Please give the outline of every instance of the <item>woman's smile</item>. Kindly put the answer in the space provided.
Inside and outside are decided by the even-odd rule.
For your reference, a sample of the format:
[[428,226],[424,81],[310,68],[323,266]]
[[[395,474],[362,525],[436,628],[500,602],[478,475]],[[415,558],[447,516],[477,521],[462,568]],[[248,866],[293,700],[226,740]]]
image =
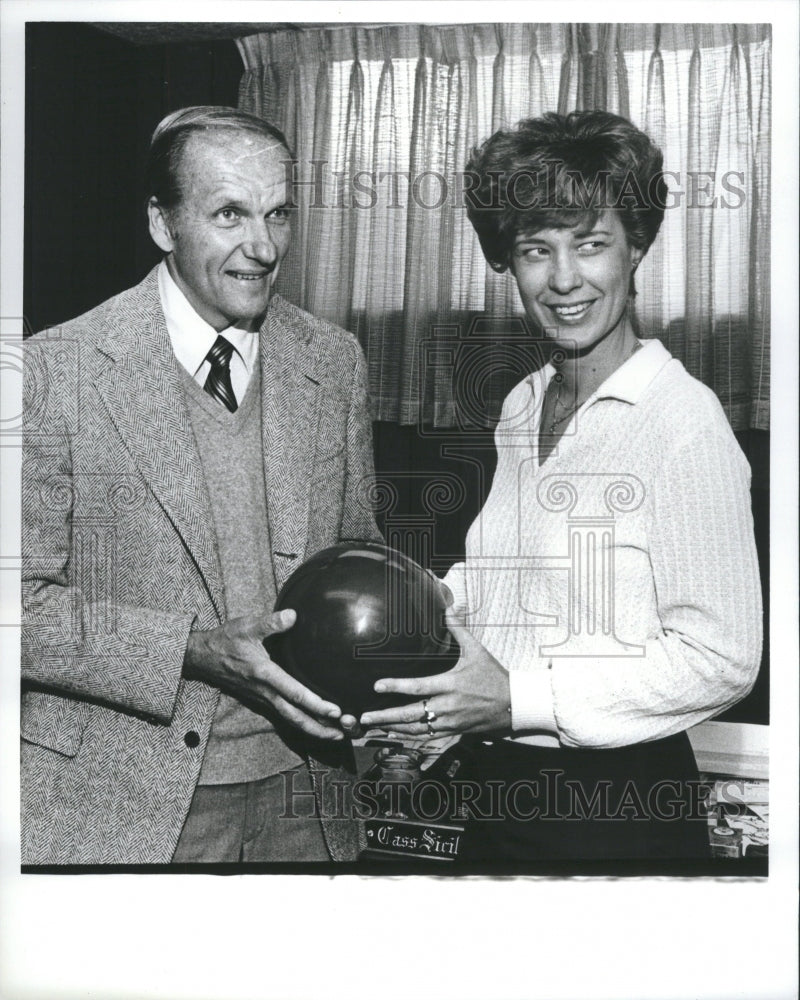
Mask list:
[[548,336],[555,340],[568,340],[572,350],[587,352],[606,340],[617,341],[625,337],[627,324],[623,322],[626,312],[631,275],[642,253],[628,244],[624,228],[617,212],[609,210],[601,214],[592,227],[553,228],[518,235],[512,254],[512,267],[527,315]]
[[555,315],[560,322],[569,325],[576,323],[582,322],[587,315],[594,301],[593,299],[574,303],[554,303],[546,305]]

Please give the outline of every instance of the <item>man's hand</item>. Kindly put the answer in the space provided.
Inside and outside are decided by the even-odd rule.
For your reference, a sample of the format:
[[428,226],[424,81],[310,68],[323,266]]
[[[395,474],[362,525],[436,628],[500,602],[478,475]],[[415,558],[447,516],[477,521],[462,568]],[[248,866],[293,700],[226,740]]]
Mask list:
[[[422,678],[398,679],[383,679],[376,682],[375,691],[382,693],[394,693],[416,696],[420,699],[407,706],[366,713],[359,719],[364,728],[381,727],[394,733],[418,736],[426,734],[438,736],[444,735],[509,730],[511,724],[509,674],[466,628],[461,618],[449,609],[447,615],[448,628],[461,647],[461,656],[454,668],[441,674]],[[430,730],[424,718],[425,710],[435,713]]]
[[252,615],[232,619],[212,630],[190,632],[184,660],[184,677],[204,681],[254,708],[271,706],[285,719],[305,733],[316,738],[338,740],[343,738],[343,729],[348,731],[357,725],[353,716],[343,716],[339,707],[320,698],[274,663],[263,646],[263,639],[274,633],[288,630],[295,623],[296,615],[293,610],[286,609],[268,616]]

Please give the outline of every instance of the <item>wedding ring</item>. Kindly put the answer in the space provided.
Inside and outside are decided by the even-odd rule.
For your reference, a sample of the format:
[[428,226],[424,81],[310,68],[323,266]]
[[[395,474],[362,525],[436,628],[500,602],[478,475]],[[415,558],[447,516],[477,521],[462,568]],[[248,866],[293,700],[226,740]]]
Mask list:
[[437,719],[436,713],[427,707],[428,703],[427,699],[423,699],[423,713],[419,720],[419,721],[427,724],[430,730],[430,724]]
[[435,734],[432,724],[437,718],[437,714],[433,710],[429,710],[427,706],[427,700],[423,700],[423,714],[420,721],[426,723],[428,735],[434,736]]

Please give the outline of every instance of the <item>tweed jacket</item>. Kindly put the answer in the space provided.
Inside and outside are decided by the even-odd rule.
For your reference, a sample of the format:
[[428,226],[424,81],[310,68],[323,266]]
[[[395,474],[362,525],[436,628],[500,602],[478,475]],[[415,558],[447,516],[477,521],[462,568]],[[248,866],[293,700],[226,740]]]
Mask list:
[[[65,325],[29,338],[25,354],[23,468],[23,583],[21,763],[23,865],[169,863],[192,798],[219,695],[215,687],[182,678],[182,662],[190,629],[212,629],[224,619],[224,592],[208,493],[161,307],[155,269],[142,282]],[[373,473],[371,427],[366,405],[363,356],[355,337],[274,296],[259,337],[266,492],[275,577],[278,588],[306,556],[343,538],[380,538],[367,500]],[[351,860],[358,850],[354,824],[340,819],[322,823],[333,860]],[[319,801],[321,768],[311,763]]]

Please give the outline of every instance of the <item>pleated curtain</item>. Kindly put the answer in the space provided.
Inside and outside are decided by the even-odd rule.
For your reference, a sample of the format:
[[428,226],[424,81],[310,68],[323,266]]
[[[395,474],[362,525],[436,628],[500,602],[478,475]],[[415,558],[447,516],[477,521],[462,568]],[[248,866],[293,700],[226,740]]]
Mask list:
[[663,228],[637,274],[636,322],[642,336],[658,338],[718,395],[735,430],[769,428],[770,128],[770,30],[767,24],[517,24],[405,25],[290,29],[244,37],[237,42],[245,66],[238,104],[280,125],[298,155],[297,211],[292,249],[280,277],[280,290],[291,301],[356,333],[366,352],[376,420],[443,427],[459,425],[459,403],[451,365],[436,363],[472,338],[490,346],[472,390],[478,409],[491,416],[516,375],[503,347],[525,327],[514,278],[493,273],[485,264],[463,208],[463,168],[471,148],[495,130],[549,110],[606,109],[623,115],[648,132],[662,148],[672,195]]

